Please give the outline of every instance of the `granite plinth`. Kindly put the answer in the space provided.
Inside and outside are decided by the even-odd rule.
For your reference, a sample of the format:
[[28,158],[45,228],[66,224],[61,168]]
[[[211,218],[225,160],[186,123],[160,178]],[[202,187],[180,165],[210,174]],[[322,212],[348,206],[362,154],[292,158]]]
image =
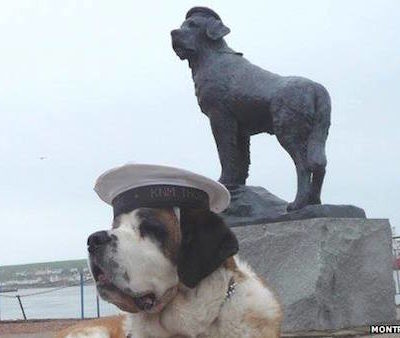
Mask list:
[[283,305],[284,311],[283,331],[310,330],[329,330],[381,323],[389,323],[395,321],[395,308],[394,299],[395,291],[392,271],[391,228],[387,219],[374,219],[316,218],[318,219],[301,220],[259,225],[253,225],[232,228],[240,241],[240,256],[250,264],[267,282],[277,293]]

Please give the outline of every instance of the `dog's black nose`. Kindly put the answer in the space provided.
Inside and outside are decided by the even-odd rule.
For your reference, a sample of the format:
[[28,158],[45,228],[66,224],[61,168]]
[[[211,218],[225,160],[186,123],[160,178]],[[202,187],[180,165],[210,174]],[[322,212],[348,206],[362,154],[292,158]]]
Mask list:
[[178,35],[179,33],[179,29],[175,29],[171,31],[171,36],[174,37]]
[[108,235],[107,231],[99,231],[92,234],[88,237],[87,244],[89,248],[89,252],[90,251],[96,247],[103,245],[111,241],[111,237]]

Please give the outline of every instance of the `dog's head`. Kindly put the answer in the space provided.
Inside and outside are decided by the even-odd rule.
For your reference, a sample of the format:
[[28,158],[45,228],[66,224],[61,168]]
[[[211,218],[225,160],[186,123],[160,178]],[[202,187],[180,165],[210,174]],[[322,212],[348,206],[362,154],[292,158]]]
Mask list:
[[116,305],[122,310],[133,313],[141,311],[152,313],[161,311],[164,307],[176,294],[179,283],[191,288],[195,287],[200,281],[218,268],[229,257],[235,254],[238,250],[238,243],[236,237],[219,216],[210,211],[200,210],[181,210],[180,214],[174,209],[161,209],[139,208],[129,213],[123,214],[115,219],[111,230],[96,232],[89,236],[88,241],[89,261],[99,294],[106,300]]
[[186,19],[183,23],[180,28],[171,31],[172,43],[173,48],[177,55],[182,59],[189,59],[193,58],[197,55],[204,49],[209,48],[214,45],[226,35],[230,32],[230,29],[223,24],[217,13],[210,9],[205,7],[195,7],[190,9],[186,15]]

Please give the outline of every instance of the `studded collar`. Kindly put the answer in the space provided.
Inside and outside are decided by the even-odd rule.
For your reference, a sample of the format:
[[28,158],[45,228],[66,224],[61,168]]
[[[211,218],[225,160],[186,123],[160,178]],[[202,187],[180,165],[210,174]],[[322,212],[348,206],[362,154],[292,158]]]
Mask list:
[[226,292],[225,298],[223,303],[225,303],[232,298],[232,297],[235,293],[237,284],[234,279],[233,277],[232,277],[229,282],[228,288]]

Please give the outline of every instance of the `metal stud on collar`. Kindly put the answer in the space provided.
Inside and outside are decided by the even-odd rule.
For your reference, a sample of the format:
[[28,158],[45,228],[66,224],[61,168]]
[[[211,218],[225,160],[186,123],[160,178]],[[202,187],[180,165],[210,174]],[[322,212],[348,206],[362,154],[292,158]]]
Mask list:
[[234,294],[236,290],[237,283],[235,281],[233,277],[232,277],[229,283],[228,289],[226,293],[225,300],[226,301],[230,299]]

